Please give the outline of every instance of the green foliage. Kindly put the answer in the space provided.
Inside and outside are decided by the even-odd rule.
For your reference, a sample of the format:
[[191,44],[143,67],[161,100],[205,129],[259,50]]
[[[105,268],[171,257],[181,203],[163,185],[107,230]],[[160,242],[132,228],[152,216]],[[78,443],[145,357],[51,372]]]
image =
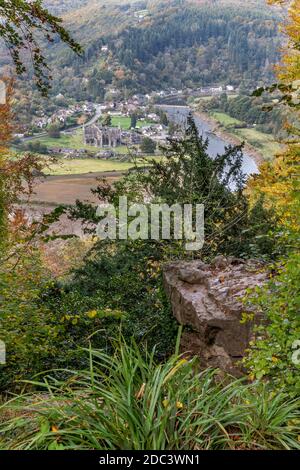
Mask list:
[[240,123],[229,123],[228,126],[237,128],[255,125],[258,130],[267,133],[271,133],[276,136],[282,136],[284,133],[284,124],[286,119],[286,115],[281,108],[276,107],[268,112],[265,110],[272,102],[269,97],[261,98],[250,96],[240,95],[236,97],[228,99],[223,95],[219,98],[215,97],[204,105],[207,110],[214,110],[221,111],[236,119],[240,120]]
[[131,113],[130,120],[130,129],[135,129],[137,125],[138,119],[137,115],[134,112],[132,115]]
[[300,396],[300,363],[298,364],[300,357],[296,349],[300,350],[300,318],[299,314],[300,308],[300,255],[296,253],[290,255],[286,263],[279,270],[279,274],[270,280],[266,286],[249,294],[247,301],[253,307],[259,310],[263,319],[263,323],[255,328],[255,336],[244,362],[250,372],[253,379],[266,379],[272,389],[283,390],[292,396]]
[[47,130],[48,135],[50,138],[59,139],[61,134],[60,133],[60,126],[57,124],[53,124],[49,126]]
[[156,149],[156,142],[152,140],[152,139],[148,137],[144,137],[141,143],[140,148],[141,152],[148,154],[154,154]]
[[112,119],[110,114],[105,114],[107,115],[103,116],[102,121],[102,125],[105,126],[111,126],[112,122]]
[[27,70],[21,55],[23,50],[27,50],[31,53],[34,75],[37,86],[43,94],[47,94],[51,77],[46,61],[39,44],[40,38],[44,37],[49,43],[53,43],[54,38],[58,37],[69,46],[72,50],[78,54],[82,51],[78,43],[75,42],[70,35],[61,24],[62,20],[50,14],[48,10],[43,7],[41,1],[37,0],[30,2],[23,0],[0,0],[0,16],[2,19],[0,26],[0,36],[4,41],[9,50],[18,74],[22,74]]
[[[156,347],[156,353],[158,357],[165,357],[173,350],[176,331],[176,322],[172,315],[170,306],[165,296],[162,284],[161,262],[164,257],[164,247],[159,243],[152,243],[141,241],[119,242],[115,243],[111,242],[97,242],[82,267],[76,271],[70,282],[44,293],[43,299],[51,311],[59,312],[62,317],[69,315],[71,320],[74,316],[79,319],[87,311],[99,310],[104,311],[119,311],[124,312],[122,319],[122,333],[129,342],[132,337],[143,347]],[[97,341],[97,337],[94,337],[93,344]]]
[[[26,253],[18,254],[17,261],[15,257],[2,264],[0,272],[0,322],[1,340],[5,342],[7,353],[7,364],[0,366],[0,390],[4,391],[21,387],[20,380],[29,379],[37,373],[57,367],[61,368],[73,366],[81,367],[87,364],[79,347],[87,347],[91,333],[100,332],[94,335],[95,344],[99,347],[104,347],[110,334],[115,334],[120,323],[122,312],[102,309],[90,310],[84,304],[80,297],[73,296],[73,309],[66,307],[64,311],[49,310],[44,299],[47,292],[56,290],[55,284],[41,265],[38,252],[27,247]],[[104,336],[103,328],[107,329]]]
[[[33,141],[31,142],[27,142],[29,143],[25,145],[25,150],[29,151],[30,152],[41,154],[49,154],[47,146],[39,141]],[[22,146],[21,147],[22,149]]]
[[156,364],[153,351],[142,356],[137,344],[127,345],[120,341],[114,344],[114,356],[108,355],[103,351],[90,349],[90,370],[69,372],[67,381],[59,381],[50,376],[41,381],[32,383],[45,393],[17,397],[1,406],[2,420],[0,426],[0,447],[12,450],[190,450],[251,449],[299,449],[298,435],[300,431],[299,422],[300,415],[298,405],[295,401],[289,400],[279,391],[274,397],[268,393],[265,387],[256,388],[228,378],[221,380],[212,369],[199,374],[195,360],[189,361],[175,354],[164,363]]

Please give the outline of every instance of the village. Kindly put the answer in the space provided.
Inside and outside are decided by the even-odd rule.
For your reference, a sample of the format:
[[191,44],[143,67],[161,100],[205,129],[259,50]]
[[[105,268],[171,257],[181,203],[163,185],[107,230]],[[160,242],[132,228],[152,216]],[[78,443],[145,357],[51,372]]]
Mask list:
[[177,138],[181,136],[186,124],[186,118],[176,124],[168,118],[167,114],[164,110],[164,106],[185,106],[192,100],[198,97],[210,97],[217,96],[223,93],[232,94],[237,92],[232,85],[205,87],[196,90],[186,89],[179,90],[172,88],[164,90],[154,91],[148,94],[136,94],[126,99],[117,98],[117,90],[110,88],[107,94],[110,99],[100,104],[90,102],[74,103],[62,94],[57,95],[54,100],[56,105],[55,110],[50,116],[41,110],[34,117],[30,126],[24,133],[15,135],[16,142],[21,149],[27,149],[43,153],[48,153],[68,159],[83,158],[117,159],[126,160],[133,153],[140,156],[151,154],[159,154],[159,147],[170,138]]

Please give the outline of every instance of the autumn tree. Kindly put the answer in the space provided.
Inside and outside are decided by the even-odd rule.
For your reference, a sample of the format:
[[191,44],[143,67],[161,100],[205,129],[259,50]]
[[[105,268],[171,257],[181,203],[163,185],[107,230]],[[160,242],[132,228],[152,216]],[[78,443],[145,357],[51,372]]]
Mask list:
[[283,53],[282,62],[277,68],[277,75],[279,82],[270,87],[268,91],[278,90],[282,92],[281,102],[288,106],[291,111],[292,121],[286,124],[290,135],[282,152],[276,156],[273,162],[262,165],[260,169],[260,175],[255,177],[251,184],[252,193],[264,193],[268,202],[274,204],[280,217],[280,221],[276,235],[279,236],[279,246],[283,254],[275,270],[276,274],[275,280],[272,275],[268,284],[262,288],[250,294],[248,301],[250,311],[254,307],[266,321],[263,325],[256,327],[250,349],[244,361],[250,373],[250,378],[266,381],[273,390],[283,389],[286,394],[298,398],[300,393],[299,364],[294,358],[295,351],[300,335],[299,301],[300,297],[300,252],[299,248],[300,206],[300,177],[300,131],[299,127],[300,53],[300,0],[287,1],[283,0],[269,0],[270,4],[279,4],[288,6],[288,16],[283,28],[287,38]]
[[[76,53],[81,53],[81,46],[75,42],[67,31],[62,25],[62,20],[52,15],[42,4],[41,0],[34,0],[29,2],[25,0],[0,0],[0,36],[11,55],[18,75],[22,74],[27,70],[24,64],[28,62],[26,52],[31,58],[36,84],[42,94],[46,95],[50,87],[51,75],[40,45],[41,41],[45,40],[51,44],[57,36],[64,42]],[[40,163],[36,158],[29,154],[20,159],[12,160],[8,147],[11,140],[13,128],[13,118],[11,109],[12,83],[0,76],[2,86],[4,82],[6,88],[5,99],[0,101],[0,254],[4,252],[4,246],[6,238],[7,222],[7,217],[12,204],[16,201],[20,193],[30,193],[32,189],[33,172],[40,169]],[[3,89],[0,97],[3,98]]]
[[295,229],[299,224],[299,206],[300,146],[299,135],[300,99],[300,0],[293,0],[292,2],[285,0],[269,0],[269,3],[288,7],[287,12],[287,18],[285,22],[281,27],[286,36],[286,41],[282,56],[281,64],[276,67],[278,82],[264,90],[261,89],[254,93],[259,94],[264,91],[273,92],[281,91],[281,103],[289,108],[291,119],[286,124],[286,128],[289,133],[289,137],[286,141],[282,152],[275,156],[274,160],[263,164],[260,168],[260,175],[254,177],[250,183],[253,194],[263,192],[266,196],[268,201],[276,206],[281,215],[281,219],[284,225],[289,227],[289,229]]

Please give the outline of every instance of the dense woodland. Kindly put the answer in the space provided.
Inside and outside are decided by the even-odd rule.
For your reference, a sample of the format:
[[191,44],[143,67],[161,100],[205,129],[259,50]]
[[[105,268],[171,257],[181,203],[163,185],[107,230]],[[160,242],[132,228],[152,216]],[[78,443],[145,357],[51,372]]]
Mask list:
[[[76,71],[76,77],[86,66],[91,67],[88,93],[96,94],[107,84],[116,83],[118,87],[132,91],[144,91],[155,90],[172,86],[176,88],[202,86],[218,83],[238,85],[244,80],[250,85],[273,79],[273,71],[271,66],[278,58],[279,37],[275,18],[262,12],[244,9],[236,10],[233,16],[232,8],[224,7],[219,9],[192,7],[183,9],[174,7],[155,14],[149,23],[125,28],[117,35],[107,35],[87,46],[85,60],[75,59],[61,61],[62,68],[72,66]],[[110,53],[108,58],[103,58],[104,62],[102,68],[92,66],[101,56],[100,50],[102,44],[108,45]]]

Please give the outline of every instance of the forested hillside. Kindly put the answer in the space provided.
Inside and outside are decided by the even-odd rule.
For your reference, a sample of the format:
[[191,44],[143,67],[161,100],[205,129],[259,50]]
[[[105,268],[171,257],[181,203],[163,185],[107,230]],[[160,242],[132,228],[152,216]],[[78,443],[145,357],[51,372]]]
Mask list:
[[84,57],[78,57],[56,43],[48,50],[54,76],[53,94],[62,93],[77,99],[102,99],[109,88],[114,88],[127,93],[145,92],[170,87],[180,88],[204,86],[214,84],[231,84],[238,87],[242,81],[251,88],[261,83],[270,82],[273,78],[273,64],[277,61],[280,41],[277,25],[277,13],[269,9],[263,1],[244,4],[238,1],[218,1],[184,2],[185,9],[181,0],[174,0],[170,2],[148,1],[128,2],[89,2],[81,8],[68,13],[64,20],[85,48]]
[[[132,72],[130,79],[143,86],[159,87],[162,81],[177,88],[183,85],[190,86],[232,82],[237,86],[242,79],[247,79],[251,74],[251,80],[267,79],[271,77],[270,61],[275,62],[279,42],[273,40],[276,35],[276,27],[273,21],[265,16],[258,13],[251,14],[247,9],[242,9],[234,14],[231,9],[226,8],[218,9],[203,7],[186,10],[176,9],[170,14],[163,13],[150,26],[131,28],[121,33],[115,38],[110,36],[108,43],[112,49],[113,55],[117,58],[121,65]],[[134,74],[138,75],[140,79],[136,80]]]
[[89,0],[64,0],[63,2],[60,0],[45,0],[44,3],[45,6],[50,9],[53,13],[58,15],[61,14],[80,8],[85,5],[88,4]]

